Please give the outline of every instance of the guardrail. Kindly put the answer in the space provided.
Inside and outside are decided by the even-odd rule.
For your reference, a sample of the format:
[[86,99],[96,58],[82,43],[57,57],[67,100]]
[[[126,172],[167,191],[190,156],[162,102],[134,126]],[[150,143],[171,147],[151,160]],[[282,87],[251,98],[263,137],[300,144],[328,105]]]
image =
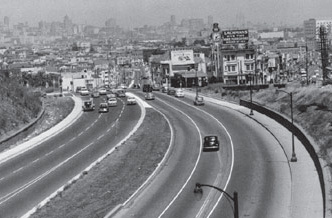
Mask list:
[[273,119],[282,125],[294,134],[298,139],[304,146],[308,152],[310,156],[313,161],[318,174],[321,188],[322,192],[323,204],[323,212],[324,218],[326,215],[326,196],[325,183],[324,179],[323,170],[318,156],[314,148],[314,147],[308,139],[304,134],[297,126],[292,124],[287,118],[280,114],[274,111],[272,111],[260,105],[247,101],[240,99],[240,105],[244,106],[250,109],[256,110],[256,111],[265,115]]

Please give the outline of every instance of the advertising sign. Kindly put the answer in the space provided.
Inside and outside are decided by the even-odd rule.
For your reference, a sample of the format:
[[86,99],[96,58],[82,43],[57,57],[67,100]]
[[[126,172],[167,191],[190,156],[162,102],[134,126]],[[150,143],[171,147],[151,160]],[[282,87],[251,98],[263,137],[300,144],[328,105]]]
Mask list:
[[194,64],[194,57],[193,50],[174,50],[176,51],[171,51],[171,61],[173,65],[179,65]]
[[222,43],[225,44],[235,44],[244,43],[248,43],[249,39],[249,33],[248,29],[244,29],[242,30],[230,30],[222,31]]

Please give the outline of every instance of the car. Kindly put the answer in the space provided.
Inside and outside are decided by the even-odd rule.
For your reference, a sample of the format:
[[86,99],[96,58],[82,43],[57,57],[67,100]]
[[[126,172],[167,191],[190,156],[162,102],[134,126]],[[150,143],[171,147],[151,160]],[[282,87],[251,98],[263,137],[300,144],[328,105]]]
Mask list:
[[168,95],[175,95],[176,91],[175,89],[170,88],[167,92]]
[[88,100],[83,101],[83,103],[82,107],[83,111],[93,111],[95,108],[95,104],[94,104],[92,99]]
[[122,89],[127,89],[128,88],[125,84],[121,84],[119,87]]
[[174,95],[176,95],[174,96],[179,98],[182,97],[183,99],[184,95],[184,91],[181,89],[177,89]]
[[168,87],[167,86],[163,86],[161,91],[164,93],[167,93],[168,91]]
[[127,104],[130,105],[136,105],[137,103],[135,97],[129,96],[127,99]]
[[194,102],[193,100],[194,105],[204,105],[205,103],[204,102],[204,98],[201,96],[196,96]]
[[145,94],[145,99],[148,100],[154,100],[155,98],[154,94],[150,92]]
[[77,86],[76,89],[76,93],[80,93],[80,92],[82,88],[81,86]]
[[121,89],[117,89],[119,90],[116,90],[116,93],[117,97],[126,97],[125,90]]
[[108,93],[110,94],[106,94],[108,95],[106,96],[107,100],[111,98],[116,98],[117,97],[116,94],[112,93]]
[[88,89],[84,87],[85,88],[82,87],[80,91],[80,95],[85,96],[90,94],[89,90]]
[[160,91],[161,88],[159,84],[154,84],[152,87],[152,91]]
[[99,92],[95,90],[95,92],[94,90],[91,95],[93,98],[97,98],[100,97],[100,93]]
[[109,98],[107,102],[107,103],[109,107],[113,107],[117,106],[117,99],[115,98]]
[[106,95],[107,93],[107,92],[106,88],[101,88],[98,90],[100,95]]
[[219,151],[219,142],[218,137],[214,135],[209,135],[211,136],[206,136],[204,137],[203,148],[203,152],[210,151]]
[[102,103],[100,103],[99,108],[99,113],[105,113],[109,112],[108,103],[104,102]]

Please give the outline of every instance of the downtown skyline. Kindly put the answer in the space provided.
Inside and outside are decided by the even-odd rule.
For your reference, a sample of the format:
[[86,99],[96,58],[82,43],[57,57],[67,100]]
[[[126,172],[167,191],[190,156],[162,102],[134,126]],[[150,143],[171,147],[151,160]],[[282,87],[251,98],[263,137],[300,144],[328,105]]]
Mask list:
[[326,0],[264,0],[253,0],[249,1],[243,0],[209,0],[205,1],[191,0],[160,0],[156,1],[150,0],[142,0],[138,2],[134,0],[100,0],[96,1],[90,0],[73,0],[69,1],[61,0],[1,0],[0,17],[8,16],[12,25],[20,22],[27,23],[31,26],[37,26],[38,22],[42,21],[49,22],[58,21],[62,22],[66,15],[71,19],[73,23],[100,26],[105,26],[105,21],[111,18],[115,19],[118,25],[129,29],[146,25],[153,26],[157,26],[169,21],[171,15],[175,15],[177,24],[183,19],[200,18],[207,22],[207,16],[213,16],[213,21],[218,23],[222,26],[228,26],[235,25],[239,22],[265,23],[279,25],[301,25],[304,20],[311,18],[331,18],[332,14],[329,10],[332,6],[332,1]]

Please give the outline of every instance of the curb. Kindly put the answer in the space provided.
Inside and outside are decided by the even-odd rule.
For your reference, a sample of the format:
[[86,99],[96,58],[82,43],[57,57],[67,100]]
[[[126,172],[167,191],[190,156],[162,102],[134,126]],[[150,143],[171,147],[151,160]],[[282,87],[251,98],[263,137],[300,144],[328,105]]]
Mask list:
[[66,129],[68,127],[82,115],[82,103],[81,99],[75,96],[72,96],[73,99],[75,103],[75,105],[71,113],[64,119],[53,127],[37,136],[11,149],[7,150],[4,151],[0,153],[0,164],[12,158],[25,152],[26,151],[31,149],[57,134],[62,131]]
[[140,118],[138,122],[134,127],[130,133],[111,149],[105,154],[92,163],[85,169],[81,172],[75,176],[69,181],[54,192],[48,197],[46,198],[33,208],[21,217],[22,218],[27,218],[29,217],[36,212],[37,212],[37,210],[41,208],[64,191],[78,180],[88,173],[94,166],[98,165],[102,161],[108,156],[118,149],[118,147],[124,144],[124,142],[128,140],[137,130],[140,127],[144,120],[146,113],[145,109],[142,109],[142,113]]

